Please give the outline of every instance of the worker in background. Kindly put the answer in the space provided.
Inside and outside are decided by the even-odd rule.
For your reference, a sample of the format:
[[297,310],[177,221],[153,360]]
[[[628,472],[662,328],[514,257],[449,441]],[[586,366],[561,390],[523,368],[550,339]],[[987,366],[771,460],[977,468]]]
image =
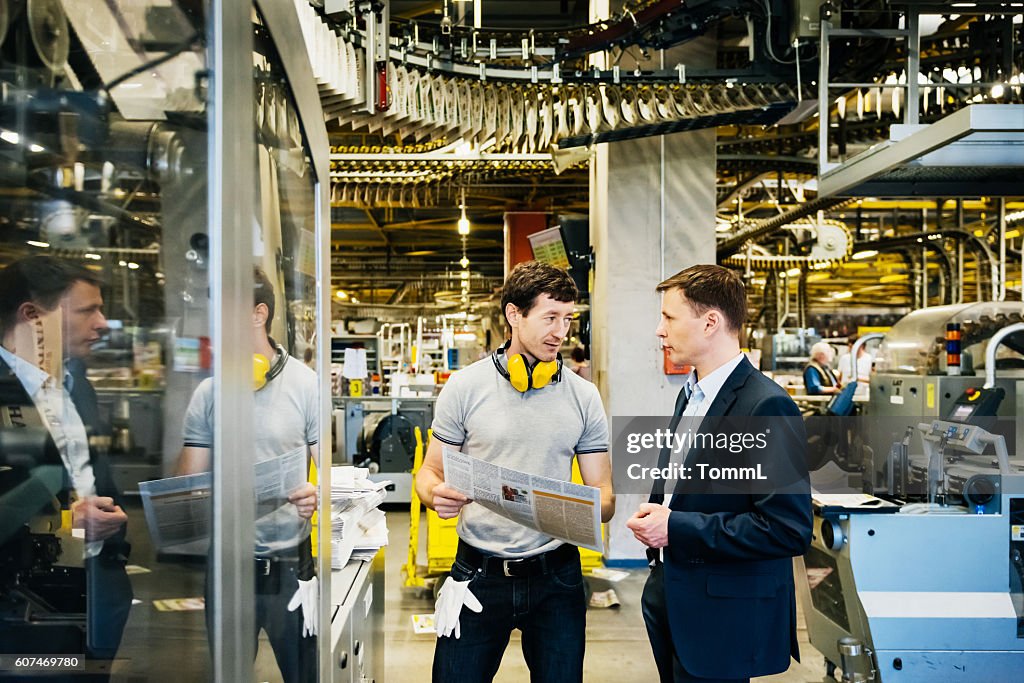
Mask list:
[[[662,297],[661,321],[656,331],[673,364],[694,366],[677,398],[671,429],[675,430],[680,420],[691,420],[698,430],[715,433],[722,424],[755,431],[770,423],[771,435],[763,449],[747,448],[739,461],[785,476],[761,487],[738,491],[733,481],[722,491],[685,480],[657,480],[647,503],[642,504],[626,525],[646,547],[651,569],[642,597],[643,614],[661,683],[742,681],[787,670],[791,655],[799,659],[792,557],[805,554],[811,540],[813,521],[804,451],[806,439],[798,408],[782,388],[753,367],[740,350],[740,336],[747,318],[745,285],[736,273],[716,265],[694,265],[657,285]],[[722,464],[727,454],[695,444],[678,463]],[[657,466],[669,465],[672,451],[665,448]]]
[[831,345],[824,341],[820,341],[811,346],[811,360],[804,369],[803,376],[806,393],[810,395],[831,395],[839,393],[841,386],[840,382],[831,367],[831,363],[834,359],[834,350]]
[[533,260],[514,267],[503,286],[500,304],[512,337],[493,354],[453,374],[438,397],[432,427],[433,436],[416,479],[416,492],[443,519],[458,517],[459,541],[455,563],[439,595],[436,615],[454,613],[458,616],[436,640],[433,667],[434,683],[484,683],[494,678],[513,629],[521,630],[523,651],[533,683],[570,683],[582,681],[587,606],[578,548],[495,514],[448,486],[444,480],[443,447],[459,450],[483,461],[554,479],[569,480],[575,457],[584,483],[601,489],[601,517],[606,522],[615,511],[608,448],[608,427],[597,387],[563,368],[558,350],[570,329],[578,289],[565,271]]
[[858,338],[857,336],[850,336],[848,343],[848,348],[839,358],[836,365],[838,372],[838,380],[844,386],[855,380],[858,384],[857,393],[861,394],[866,392],[869,385],[873,360],[871,354],[867,353],[866,345],[862,344],[858,350],[855,369],[852,357],[852,350]]
[[591,368],[586,358],[585,352],[582,347],[577,346],[572,350],[571,355],[573,366],[571,370],[584,379],[589,381],[593,381]]
[[[313,484],[307,483],[290,494],[287,503],[255,520],[255,643],[261,629],[266,632],[285,683],[310,683],[317,681],[317,616],[318,586],[311,550],[311,518],[317,506],[317,492]],[[317,374],[274,342],[269,335],[274,317],[275,297],[272,284],[262,270],[254,269],[254,306],[251,319],[254,349],[254,366],[258,368],[254,398],[253,439],[255,449],[251,465],[278,457],[299,448],[306,449],[308,459],[317,460],[319,398]],[[184,446],[178,461],[178,475],[210,471],[214,433],[213,378],[206,378],[197,388],[187,409],[184,426]],[[207,605],[214,605],[210,592],[210,577],[207,573]],[[206,609],[207,625],[210,628],[211,610]]]
[[[20,394],[19,404],[34,407],[58,449],[73,500],[70,504],[72,527],[83,531],[85,540],[86,654],[91,659],[113,659],[119,647],[134,595],[125,568],[130,548],[126,540],[127,517],[120,504],[120,497],[102,441],[110,433],[100,419],[95,391],[85,375],[85,361],[107,327],[100,284],[96,274],[81,266],[44,255],[18,260],[0,271],[0,328],[0,381],[14,377],[18,381],[4,383]],[[16,650],[23,655],[41,645],[46,653],[66,655],[74,651],[59,642],[39,643],[36,636],[30,650]],[[0,630],[0,641],[15,648],[15,635]],[[90,680],[107,680],[103,672]]]

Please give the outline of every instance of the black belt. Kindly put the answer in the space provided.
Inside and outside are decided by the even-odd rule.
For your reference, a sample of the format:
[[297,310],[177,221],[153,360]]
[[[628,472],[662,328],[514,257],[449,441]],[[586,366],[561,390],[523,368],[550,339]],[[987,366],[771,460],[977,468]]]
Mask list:
[[[312,558],[312,552],[311,539],[308,537],[297,546],[280,552],[281,553],[265,556],[258,556],[254,558],[256,576],[269,576],[280,569],[280,565],[298,563],[302,565],[300,573],[304,575],[314,573]],[[309,578],[309,576],[303,576],[299,578]]]
[[258,557],[254,558],[255,566],[255,576],[269,576],[275,571],[279,570],[280,565],[298,563],[299,559],[297,556],[293,557],[289,556],[269,556],[265,557]]
[[564,544],[550,551],[523,558],[504,558],[486,554],[460,540],[458,545],[457,558],[485,576],[524,577],[543,575],[573,562],[579,563],[579,552],[576,546],[569,544]]

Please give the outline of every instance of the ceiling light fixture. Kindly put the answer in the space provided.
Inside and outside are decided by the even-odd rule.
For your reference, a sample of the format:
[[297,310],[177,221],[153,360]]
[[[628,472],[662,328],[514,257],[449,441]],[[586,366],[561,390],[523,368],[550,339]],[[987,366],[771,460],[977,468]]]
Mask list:
[[458,221],[458,234],[465,236],[468,236],[470,232],[470,223],[466,214],[465,197],[464,188],[461,192],[461,198],[460,202],[461,216]]

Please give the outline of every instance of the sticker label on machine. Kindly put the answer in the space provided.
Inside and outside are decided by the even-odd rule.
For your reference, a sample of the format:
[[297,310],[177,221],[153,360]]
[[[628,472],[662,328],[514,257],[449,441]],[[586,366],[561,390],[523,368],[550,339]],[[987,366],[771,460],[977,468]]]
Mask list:
[[1011,525],[1011,541],[1024,541],[1024,525]]

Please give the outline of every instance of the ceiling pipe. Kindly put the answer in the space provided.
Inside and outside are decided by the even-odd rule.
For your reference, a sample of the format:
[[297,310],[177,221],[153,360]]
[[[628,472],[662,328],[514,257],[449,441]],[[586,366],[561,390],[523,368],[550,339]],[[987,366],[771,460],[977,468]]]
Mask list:
[[[991,249],[984,240],[970,232],[957,229],[945,229],[943,230],[920,232],[882,240],[871,243],[871,248],[881,250],[883,246],[918,246],[929,243],[936,245],[937,253],[942,250],[942,243],[944,239],[948,238],[971,244],[974,248],[976,258],[980,265],[984,258],[988,265],[992,278],[998,277],[998,265]],[[941,235],[943,239],[930,239],[936,235]]]
[[[949,283],[953,281],[953,264],[943,247],[940,240],[926,240],[920,243],[915,240],[909,240],[902,238],[896,238],[892,240],[873,241],[861,246],[868,246],[872,249],[880,252],[899,251],[905,255],[905,248],[909,246],[923,247],[930,250],[936,254],[939,260],[939,264],[943,274],[944,282]],[[952,289],[947,286],[942,288],[941,299],[943,305],[953,303]],[[925,283],[924,302],[927,303],[927,284]],[[927,272],[921,275],[927,281]]]

